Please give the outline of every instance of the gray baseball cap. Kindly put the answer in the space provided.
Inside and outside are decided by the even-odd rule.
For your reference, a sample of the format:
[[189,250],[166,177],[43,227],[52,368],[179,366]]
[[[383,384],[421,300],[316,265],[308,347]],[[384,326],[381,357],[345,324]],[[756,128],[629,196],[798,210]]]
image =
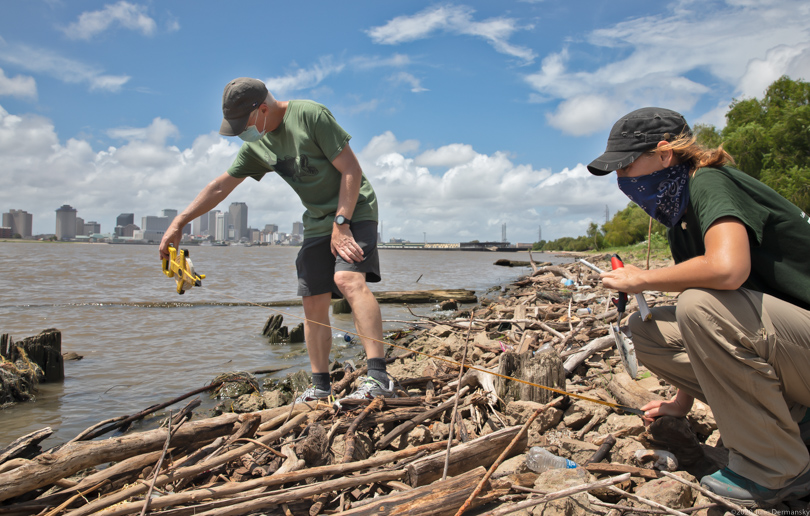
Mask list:
[[615,170],[626,167],[636,160],[641,154],[654,148],[661,140],[671,141],[683,133],[691,134],[691,129],[682,115],[672,110],[654,107],[646,107],[634,111],[624,116],[615,123],[610,132],[605,152],[586,167],[594,175],[605,175]]
[[224,118],[219,133],[228,136],[236,136],[245,131],[251,113],[266,100],[268,92],[267,88],[263,82],[257,79],[241,77],[233,80],[226,85],[223,95],[222,108]]

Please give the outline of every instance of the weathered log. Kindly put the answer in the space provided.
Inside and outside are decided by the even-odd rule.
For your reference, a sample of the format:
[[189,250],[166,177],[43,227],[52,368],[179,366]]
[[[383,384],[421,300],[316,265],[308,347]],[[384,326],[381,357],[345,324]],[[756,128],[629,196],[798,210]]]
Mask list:
[[[0,475],[0,502],[53,483],[86,468],[109,462],[117,462],[133,456],[158,450],[163,446],[166,438],[166,429],[155,430],[131,435],[126,435],[101,441],[86,441],[69,443],[54,452],[40,455],[33,459],[31,463]],[[221,416],[183,425],[174,437],[175,445],[212,440],[218,436],[232,432],[238,420],[238,414],[226,414]]]
[[406,515],[435,516],[452,516],[476,486],[485,473],[485,468],[478,467],[460,475],[443,480],[409,491],[392,494],[376,499],[372,503],[340,513],[349,516],[368,516],[384,514],[389,516]]
[[[565,389],[565,376],[561,359],[554,348],[548,347],[533,353],[529,351],[521,354],[511,352],[503,353],[500,357],[498,369],[498,374],[508,377],[514,377],[543,386],[561,389]],[[515,382],[499,376],[494,380],[498,396],[506,402],[515,400],[532,401],[545,404],[554,397],[554,392],[520,382]]]
[[29,458],[40,451],[39,443],[54,433],[50,427],[46,427],[21,437],[17,439],[0,451],[0,465],[8,460],[19,457],[24,458]]
[[566,374],[570,374],[583,362],[588,358],[595,353],[609,349],[614,345],[614,340],[612,336],[608,335],[593,340],[583,348],[571,355],[567,357],[563,365]]
[[[477,466],[488,468],[498,457],[501,452],[520,431],[519,425],[502,429],[451,448],[449,460],[448,475],[453,476]],[[413,487],[423,486],[441,478],[445,459],[446,453],[440,452],[417,460],[407,466],[408,476],[408,483]],[[528,434],[524,432],[523,439],[513,447],[511,456],[523,453],[528,442]]]
[[621,404],[630,407],[638,408],[643,406],[652,401],[661,400],[661,397],[638,385],[627,373],[623,371],[613,375],[606,388]]

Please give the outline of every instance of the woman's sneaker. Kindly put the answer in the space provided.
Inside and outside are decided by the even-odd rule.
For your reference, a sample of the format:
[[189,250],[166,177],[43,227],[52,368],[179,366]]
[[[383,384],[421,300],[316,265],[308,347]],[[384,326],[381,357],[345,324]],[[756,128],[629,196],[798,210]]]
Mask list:
[[331,392],[329,391],[319,389],[314,386],[309,386],[301,395],[296,398],[295,403],[296,404],[325,400],[331,396]]
[[378,380],[370,376],[364,376],[359,378],[359,386],[356,391],[338,401],[350,399],[373,399],[379,396],[390,398],[398,397],[394,391],[394,382],[389,378],[387,386]]
[[810,470],[796,478],[784,487],[777,489],[769,489],[737,474],[726,467],[710,475],[704,476],[700,482],[701,486],[714,493],[746,507],[754,507],[759,504],[770,506],[787,499],[796,499],[803,498],[810,493]]

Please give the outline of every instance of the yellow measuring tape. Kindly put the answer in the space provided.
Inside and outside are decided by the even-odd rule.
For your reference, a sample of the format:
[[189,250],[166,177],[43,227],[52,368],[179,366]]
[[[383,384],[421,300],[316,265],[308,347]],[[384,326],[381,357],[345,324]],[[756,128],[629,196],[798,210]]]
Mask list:
[[[496,376],[504,379],[521,383],[571,397],[611,407],[619,412],[624,412],[644,416],[644,411],[623,405],[593,398],[517,378],[469,365],[463,365],[453,360],[416,350],[411,349],[392,343],[361,335],[355,332],[344,330],[340,330],[359,338],[365,339],[402,350],[418,354],[448,363],[460,368],[464,368]],[[198,276],[194,274],[193,269],[188,258],[188,251],[184,250],[183,259],[187,266],[172,268],[173,273],[179,276],[186,276],[183,282],[178,276],[177,283],[178,294],[184,294],[181,290],[181,283],[185,285],[191,283],[195,286],[202,286],[200,280],[206,276],[202,275]],[[209,287],[208,290],[247,304],[272,311],[331,329],[339,329],[327,324],[249,301]],[[171,259],[173,264],[178,253],[173,247],[169,247]],[[167,276],[173,277],[166,272],[166,265],[164,260],[164,272]]]

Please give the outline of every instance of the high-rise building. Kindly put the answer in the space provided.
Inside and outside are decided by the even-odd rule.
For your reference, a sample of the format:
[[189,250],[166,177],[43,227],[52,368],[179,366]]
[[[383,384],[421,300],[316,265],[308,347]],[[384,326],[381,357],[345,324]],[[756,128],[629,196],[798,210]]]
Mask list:
[[85,222],[83,218],[77,216],[76,218],[76,222],[75,235],[78,236],[86,236],[85,229]]
[[178,210],[174,209],[162,209],[161,212],[160,216],[164,217],[168,217],[170,222],[177,216],[178,212]]
[[101,233],[101,228],[99,223],[94,221],[91,221],[84,223],[84,230],[83,235],[91,235]]
[[116,226],[120,226],[124,227],[130,224],[134,224],[134,213],[121,213],[116,219]]
[[226,240],[227,234],[226,235],[227,223],[227,213],[217,211],[215,215],[216,218],[214,239],[217,241],[222,241]]
[[230,222],[233,226],[233,240],[237,241],[241,240],[242,237],[249,238],[247,231],[248,227],[248,208],[245,202],[232,202],[229,208]]
[[142,239],[148,241],[159,242],[163,237],[170,224],[173,219],[166,216],[144,216],[142,219],[141,230],[142,228]]
[[204,236],[206,234],[211,237],[215,239],[216,232],[216,228],[217,214],[220,213],[219,210],[213,210],[208,212],[207,216],[208,220],[207,225],[207,230],[203,232]]
[[4,213],[2,217],[2,226],[10,228],[12,236],[17,234],[24,238],[32,236],[32,215],[23,210],[11,209],[8,213]]
[[292,235],[298,235],[302,237],[303,237],[304,231],[304,227],[303,222],[294,222],[293,225]]
[[66,204],[56,210],[56,220],[55,235],[58,240],[67,240],[75,238],[76,234],[76,216],[77,210]]

